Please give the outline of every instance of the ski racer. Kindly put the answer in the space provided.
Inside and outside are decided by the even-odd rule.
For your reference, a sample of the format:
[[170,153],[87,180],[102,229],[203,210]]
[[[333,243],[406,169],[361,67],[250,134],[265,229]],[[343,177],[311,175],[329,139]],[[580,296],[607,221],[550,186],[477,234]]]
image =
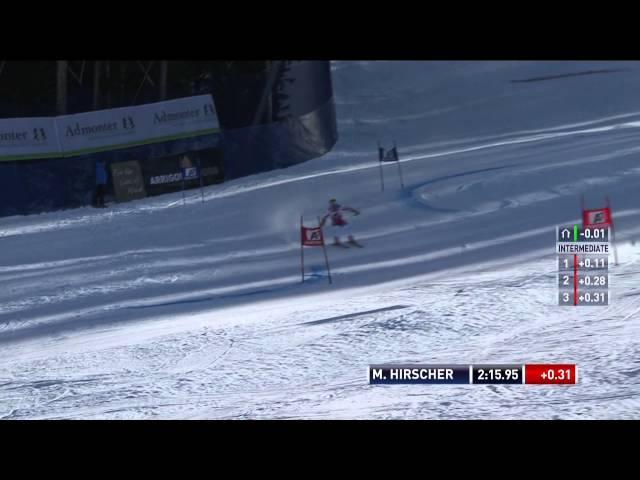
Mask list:
[[331,222],[334,232],[334,241],[333,245],[338,246],[346,246],[341,243],[339,234],[348,235],[348,242],[354,246],[363,247],[354,238],[350,230],[349,224],[344,217],[345,212],[353,213],[354,215],[358,215],[361,213],[356,209],[338,204],[336,199],[332,198],[329,203],[328,213],[324,215],[319,226],[323,227],[327,219],[331,217]]

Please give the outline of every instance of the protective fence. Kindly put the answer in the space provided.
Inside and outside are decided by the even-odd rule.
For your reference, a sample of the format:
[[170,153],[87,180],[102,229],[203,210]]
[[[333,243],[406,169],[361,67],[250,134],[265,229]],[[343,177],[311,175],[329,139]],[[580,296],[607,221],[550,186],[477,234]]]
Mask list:
[[[150,178],[159,159],[189,152],[219,148],[220,134],[211,95],[202,95],[152,104],[91,112],[52,118],[24,118],[0,120],[0,215],[26,214],[85,205],[91,203],[96,184],[96,162],[105,161],[107,172],[113,164],[130,161],[139,162]],[[112,192],[113,184],[108,182],[107,194]],[[176,161],[176,170],[180,170]]]
[[[321,156],[330,151],[337,141],[338,135],[330,66],[329,61],[282,61],[276,66],[275,77],[264,98],[259,101],[253,125],[224,125],[228,118],[232,116],[236,107],[234,91],[212,88],[223,131],[222,145],[225,161],[226,178],[230,179],[289,166]],[[241,89],[251,91],[260,89],[244,77],[240,82]],[[264,81],[255,77],[253,83]]]
[[[219,110],[231,111],[233,107],[226,95],[209,94],[148,104],[55,117],[0,119],[0,216],[35,213],[91,205],[96,185],[96,162],[104,160],[108,172],[107,195],[119,201],[193,188],[300,163],[327,153],[337,141],[337,128],[329,62],[290,61],[281,63],[276,80],[265,88],[265,101],[259,101],[258,112],[266,103],[271,112],[268,121],[241,127],[224,128],[223,118],[218,119]],[[135,162],[136,168],[117,168],[123,162]],[[114,187],[114,170],[119,183],[119,196]],[[121,187],[128,186],[129,194]]]

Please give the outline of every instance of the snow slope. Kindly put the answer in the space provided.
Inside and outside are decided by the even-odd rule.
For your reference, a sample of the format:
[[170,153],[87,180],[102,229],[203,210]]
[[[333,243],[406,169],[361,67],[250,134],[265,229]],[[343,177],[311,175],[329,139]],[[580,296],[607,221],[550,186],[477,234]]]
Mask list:
[[[87,208],[35,216],[0,219],[0,418],[637,418],[640,407],[640,288],[640,250],[630,243],[640,234],[640,205],[636,188],[640,180],[640,65],[634,62],[336,62],[333,68],[341,139],[333,152],[319,160],[206,188],[204,204],[194,190],[184,206],[180,194],[142,200],[99,211]],[[579,194],[586,192],[588,205],[599,206],[606,193],[612,196],[621,263],[610,270],[610,307],[557,307],[554,243],[555,226],[579,221]],[[367,364],[384,362],[449,363],[569,362],[579,364],[579,386],[368,386]],[[329,249],[334,285],[327,285],[320,249],[306,249],[309,282],[300,285],[298,229],[301,214],[313,226],[331,196],[362,211],[352,224],[365,249]],[[394,165],[386,165],[385,191],[381,193],[375,141],[399,143],[406,189],[401,192]]]

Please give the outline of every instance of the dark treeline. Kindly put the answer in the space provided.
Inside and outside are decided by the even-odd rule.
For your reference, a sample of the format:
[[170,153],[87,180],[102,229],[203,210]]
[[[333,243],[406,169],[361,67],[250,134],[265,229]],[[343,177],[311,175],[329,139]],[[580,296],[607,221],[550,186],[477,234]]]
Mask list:
[[[213,93],[222,126],[230,128],[248,125],[255,121],[256,109],[264,90],[265,83],[272,62],[264,61],[167,61],[166,66],[165,88],[163,84],[162,61],[138,61],[89,60],[85,61],[69,61],[66,73],[66,113],[75,113],[97,109],[122,107],[205,93]],[[58,69],[56,61],[0,61],[0,118],[57,115]],[[258,123],[272,120],[273,109],[267,109],[266,117],[258,119]]]

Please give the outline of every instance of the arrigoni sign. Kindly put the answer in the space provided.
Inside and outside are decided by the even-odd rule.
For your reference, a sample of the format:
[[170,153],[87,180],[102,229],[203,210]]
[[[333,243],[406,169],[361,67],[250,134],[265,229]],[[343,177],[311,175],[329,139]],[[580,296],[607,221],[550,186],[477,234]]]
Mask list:
[[68,157],[205,135],[219,132],[219,123],[211,95],[195,96],[143,105],[96,111],[50,118],[21,118],[0,120],[0,161],[23,160],[64,156]]

